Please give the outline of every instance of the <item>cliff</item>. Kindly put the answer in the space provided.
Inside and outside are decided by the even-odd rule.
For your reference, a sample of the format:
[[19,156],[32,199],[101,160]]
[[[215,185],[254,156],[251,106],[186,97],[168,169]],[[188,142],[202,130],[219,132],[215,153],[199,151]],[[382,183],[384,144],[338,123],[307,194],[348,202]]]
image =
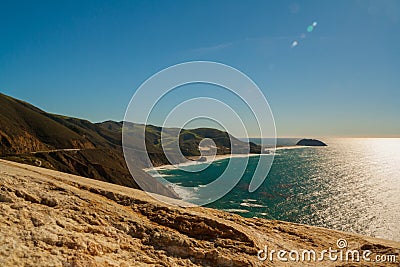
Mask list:
[[[51,170],[8,161],[0,160],[0,266],[192,266],[365,266],[364,262],[352,263],[336,261],[284,263],[276,260],[272,263],[268,261],[260,262],[257,257],[257,252],[265,246],[274,250],[311,249],[321,251],[330,247],[335,248],[337,239],[346,239],[351,249],[367,249],[372,251],[372,256],[378,254],[389,254],[399,256],[400,243],[304,225],[255,218],[247,219],[237,215],[202,207],[183,208],[157,202],[143,191]],[[374,262],[373,266],[388,266]],[[181,204],[180,200],[175,200],[176,205]]]

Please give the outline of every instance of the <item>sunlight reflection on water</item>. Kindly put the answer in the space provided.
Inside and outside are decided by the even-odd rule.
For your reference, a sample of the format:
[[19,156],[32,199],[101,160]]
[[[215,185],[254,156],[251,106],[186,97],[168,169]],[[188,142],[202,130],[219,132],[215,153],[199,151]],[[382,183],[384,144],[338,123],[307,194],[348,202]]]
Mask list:
[[[257,162],[257,157],[250,158],[248,170],[242,180],[228,195],[209,206],[214,208],[247,211],[238,213],[249,218],[253,216],[290,221],[340,230],[400,241],[400,139],[344,139],[327,139],[328,147],[314,147],[286,150],[281,150],[276,157],[270,173],[260,189],[253,193],[246,192],[251,172]],[[184,185],[206,184],[210,177],[218,175],[226,164],[219,163],[210,166],[207,170],[194,176],[187,174],[171,171],[166,171],[172,181],[180,182]],[[257,202],[247,203],[246,199],[253,199]]]

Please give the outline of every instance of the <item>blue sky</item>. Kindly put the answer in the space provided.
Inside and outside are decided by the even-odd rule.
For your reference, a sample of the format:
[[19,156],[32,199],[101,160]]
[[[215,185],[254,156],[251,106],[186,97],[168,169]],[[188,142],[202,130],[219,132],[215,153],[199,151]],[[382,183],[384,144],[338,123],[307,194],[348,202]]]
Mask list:
[[[171,65],[192,60],[207,60],[220,62],[237,68],[254,80],[263,91],[273,111],[279,136],[400,136],[400,1],[344,1],[0,1],[0,92],[28,101],[47,111],[88,119],[95,122],[109,119],[122,120],[129,101],[136,88],[153,74]],[[314,22],[319,23],[310,34],[306,28]],[[298,46],[290,47],[296,39]]]

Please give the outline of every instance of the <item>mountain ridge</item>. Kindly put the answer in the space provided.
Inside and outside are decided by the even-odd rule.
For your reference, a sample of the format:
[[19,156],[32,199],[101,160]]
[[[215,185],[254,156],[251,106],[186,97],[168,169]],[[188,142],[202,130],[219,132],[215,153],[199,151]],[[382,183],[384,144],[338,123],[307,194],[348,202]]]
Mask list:
[[[230,154],[230,141],[241,151],[246,152],[247,143],[240,141],[229,134],[216,129],[208,128],[189,129],[167,128],[162,128],[158,126],[112,121],[93,123],[88,120],[48,113],[28,103],[0,93],[0,157],[5,159],[65,172],[129,187],[138,188],[126,165],[122,145],[122,126],[129,132],[126,136],[128,147],[135,148],[140,147],[140,135],[144,126],[146,150],[151,162],[141,155],[132,158],[136,179],[144,180],[148,186],[147,190],[172,197],[178,197],[175,193],[159,184],[156,179],[144,172],[144,168],[186,161],[190,157],[197,157],[201,155],[199,148],[201,141],[206,138],[214,139],[217,154]],[[184,157],[175,153],[170,158],[171,162],[167,158],[161,145],[161,128],[169,140],[179,136],[179,143],[181,151]],[[260,146],[250,143],[250,153],[261,153]],[[157,189],[153,188],[153,183]]]

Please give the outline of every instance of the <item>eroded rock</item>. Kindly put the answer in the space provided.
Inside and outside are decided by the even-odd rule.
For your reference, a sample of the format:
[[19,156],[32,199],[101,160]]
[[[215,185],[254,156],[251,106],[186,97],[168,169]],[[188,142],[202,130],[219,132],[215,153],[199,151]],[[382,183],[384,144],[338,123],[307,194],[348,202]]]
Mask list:
[[[0,160],[0,187],[8,190],[0,190],[0,266],[170,266],[268,266],[273,264],[257,260],[257,252],[266,245],[271,248],[313,248],[319,250],[335,247],[337,238],[345,238],[354,249],[358,248],[369,249],[374,253],[399,254],[400,243],[382,240],[308,226],[261,219],[247,219],[237,215],[205,208],[182,208],[168,205],[158,202],[145,193],[137,190],[114,185],[44,169]],[[346,266],[333,262],[324,262],[323,266]],[[290,266],[284,263],[274,262],[274,266]],[[360,263],[351,263],[351,266],[364,266]],[[322,266],[319,262],[305,265]],[[295,266],[303,266],[300,262]],[[373,266],[385,266],[377,264]]]

